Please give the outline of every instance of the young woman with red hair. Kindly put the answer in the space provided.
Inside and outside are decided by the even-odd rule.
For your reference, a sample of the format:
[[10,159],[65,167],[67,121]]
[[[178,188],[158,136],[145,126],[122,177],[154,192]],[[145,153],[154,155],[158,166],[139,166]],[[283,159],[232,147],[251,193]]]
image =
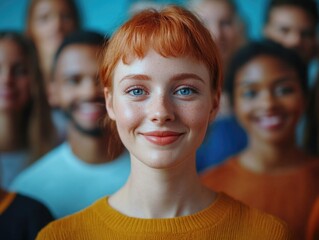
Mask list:
[[101,199],[85,210],[49,225],[39,234],[38,239],[202,239],[291,239],[284,223],[275,218],[248,207],[221,193],[215,193],[202,185],[196,172],[195,161],[196,150],[202,142],[208,125],[214,118],[218,108],[222,82],[220,59],[216,46],[208,31],[192,13],[179,7],[170,6],[159,12],[152,10],[146,10],[136,15],[121,27],[110,40],[108,47],[104,49],[104,54],[100,74],[104,89],[108,114],[116,125],[120,138],[130,153],[131,161],[131,174],[125,185],[115,194]]

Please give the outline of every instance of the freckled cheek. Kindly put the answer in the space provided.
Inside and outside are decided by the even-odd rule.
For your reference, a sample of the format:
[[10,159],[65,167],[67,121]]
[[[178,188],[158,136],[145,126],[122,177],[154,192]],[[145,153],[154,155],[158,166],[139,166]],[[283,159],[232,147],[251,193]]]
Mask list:
[[[190,127],[192,127],[194,129],[199,129],[200,131],[205,130],[209,122],[209,112],[206,106],[201,106],[197,105],[195,106],[188,106],[187,109],[181,109],[178,113],[179,116],[182,121]],[[203,109],[207,109],[207,111],[203,111]]]
[[142,120],[141,119],[144,113],[144,108],[136,106],[132,106],[129,104],[120,104],[117,106],[115,106],[115,109],[119,109],[119,110],[116,115],[116,119],[118,127],[121,128],[130,130],[130,131],[135,129]]

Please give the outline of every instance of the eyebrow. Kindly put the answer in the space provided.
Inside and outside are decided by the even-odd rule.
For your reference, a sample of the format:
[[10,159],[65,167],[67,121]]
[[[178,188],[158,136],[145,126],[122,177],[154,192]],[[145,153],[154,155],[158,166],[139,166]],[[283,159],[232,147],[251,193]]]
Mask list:
[[134,80],[148,80],[152,79],[147,75],[141,74],[130,74],[125,76],[119,81],[122,82],[122,81],[127,79]]
[[180,80],[191,79],[195,79],[200,81],[204,83],[204,80],[202,78],[195,74],[191,73],[180,73],[182,74],[178,74],[174,76],[173,76],[172,80],[176,81]]
[[[179,73],[181,74],[177,74],[172,77],[171,80],[176,81],[188,79],[195,79],[200,81],[204,83],[204,80],[202,78],[195,74],[191,73]],[[120,81],[120,82],[126,79],[137,80],[143,80],[148,81],[146,80],[151,80],[151,77],[147,75],[141,74],[131,74],[124,76]]]

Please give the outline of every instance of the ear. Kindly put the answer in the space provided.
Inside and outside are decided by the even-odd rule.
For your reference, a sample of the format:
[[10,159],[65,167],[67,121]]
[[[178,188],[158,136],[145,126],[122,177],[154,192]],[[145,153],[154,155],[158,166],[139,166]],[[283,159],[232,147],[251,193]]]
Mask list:
[[110,119],[115,120],[115,115],[113,105],[113,99],[112,92],[108,89],[110,88],[104,87],[104,91],[105,103],[107,112]]
[[218,92],[214,93],[212,99],[212,107],[210,111],[209,121],[210,123],[214,121],[216,116],[219,109],[221,93],[219,90]]

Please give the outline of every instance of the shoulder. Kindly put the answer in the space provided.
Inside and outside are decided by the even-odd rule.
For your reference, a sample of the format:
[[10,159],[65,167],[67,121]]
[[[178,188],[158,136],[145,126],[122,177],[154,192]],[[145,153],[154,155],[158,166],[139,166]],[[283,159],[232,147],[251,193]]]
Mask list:
[[95,228],[104,224],[104,223],[98,213],[101,211],[101,206],[104,206],[103,203],[106,199],[105,197],[100,199],[94,203],[90,206],[76,213],[62,218],[58,220],[52,222],[42,229],[38,235],[37,239],[74,239],[80,236],[86,232],[87,233],[93,232]]
[[52,172],[52,170],[57,169],[57,161],[61,162],[61,158],[63,158],[63,149],[67,147],[69,145],[63,144],[52,150],[34,163],[23,171],[17,176],[13,182],[10,187],[10,190],[15,191],[20,191],[18,190],[22,187],[20,186],[26,186],[29,182],[38,181],[40,177],[41,178],[45,176],[49,176]]
[[232,157],[231,157],[220,164],[207,169],[200,174],[202,180],[209,180],[212,176],[216,177],[220,175],[225,178],[225,174],[229,172],[233,171],[238,168],[238,166],[237,162],[238,156],[234,156]]
[[27,235],[29,239],[34,239],[37,233],[46,225],[54,219],[48,209],[41,203],[35,200],[25,196],[18,194],[13,193],[15,197],[11,204],[1,216],[0,221],[0,232],[9,235],[9,239],[14,236],[20,239],[19,236],[24,239]]
[[45,205],[38,201],[34,199],[24,195],[20,194],[16,194],[16,199],[15,197],[14,203],[17,209],[21,208],[21,210],[23,209],[33,214],[45,213],[46,214],[51,215],[48,209]]
[[291,239],[291,233],[286,223],[280,219],[276,217],[266,213],[254,208],[248,206],[232,198],[225,194],[221,194],[223,195],[223,199],[229,206],[229,211],[224,220],[224,222],[227,222],[233,226],[237,225],[245,232],[251,237],[247,239]]

